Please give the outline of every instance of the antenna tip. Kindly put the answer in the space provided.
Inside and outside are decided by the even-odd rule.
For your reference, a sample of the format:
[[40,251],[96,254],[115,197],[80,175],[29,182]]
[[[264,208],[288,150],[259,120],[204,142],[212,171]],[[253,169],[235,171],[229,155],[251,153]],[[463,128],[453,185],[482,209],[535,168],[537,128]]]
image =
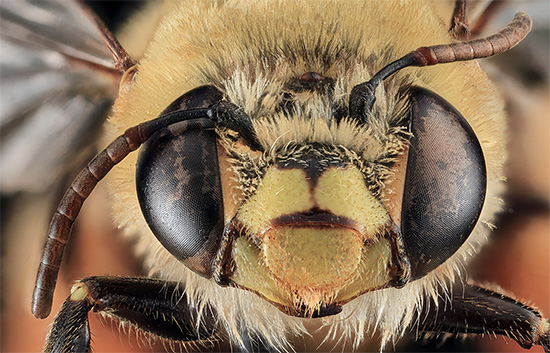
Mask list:
[[53,292],[49,292],[44,290],[40,288],[35,288],[31,305],[31,309],[32,313],[36,318],[43,319],[49,316],[52,307],[53,297]]

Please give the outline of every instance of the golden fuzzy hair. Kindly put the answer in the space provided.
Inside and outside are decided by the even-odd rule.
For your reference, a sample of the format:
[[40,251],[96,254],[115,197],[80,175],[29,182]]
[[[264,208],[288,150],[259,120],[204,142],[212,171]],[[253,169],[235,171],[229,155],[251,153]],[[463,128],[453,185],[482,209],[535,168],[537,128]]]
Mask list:
[[[262,146],[267,150],[274,150],[288,144],[311,141],[328,142],[359,153],[365,160],[376,159],[391,147],[399,149],[397,122],[404,117],[407,107],[405,92],[411,86],[425,87],[446,99],[467,119],[478,137],[487,161],[488,184],[486,201],[480,219],[468,241],[445,263],[430,274],[399,289],[390,288],[367,293],[345,305],[341,314],[316,320],[329,327],[332,339],[340,331],[357,346],[371,330],[381,331],[383,345],[403,335],[423,301],[436,294],[436,288],[463,276],[463,266],[486,240],[492,218],[499,205],[498,196],[502,187],[502,166],[505,154],[505,136],[503,104],[485,75],[475,61],[439,65],[427,68],[407,68],[389,78],[378,88],[370,127],[361,127],[345,118],[339,125],[331,123],[335,104],[347,105],[349,94],[354,85],[364,82],[388,63],[419,47],[453,42],[444,23],[428,2],[389,0],[377,1],[229,0],[225,1],[183,1],[172,6],[160,24],[140,62],[133,82],[122,89],[109,122],[105,140],[110,140],[130,126],[155,118],[173,101],[184,93],[200,85],[211,84],[219,88],[251,117]],[[137,154],[133,154],[120,163],[108,177],[112,193],[115,223],[138,240],[137,249],[153,276],[182,283],[192,306],[199,307],[206,299],[217,309],[220,321],[234,342],[242,343],[242,331],[279,349],[289,349],[288,336],[306,334],[303,320],[286,315],[253,293],[234,288],[224,288],[193,273],[166,251],[150,231],[141,213],[135,190],[135,170]],[[274,111],[284,97],[285,83],[307,72],[316,72],[335,81],[331,98],[319,93],[296,94],[292,108],[285,111]]]

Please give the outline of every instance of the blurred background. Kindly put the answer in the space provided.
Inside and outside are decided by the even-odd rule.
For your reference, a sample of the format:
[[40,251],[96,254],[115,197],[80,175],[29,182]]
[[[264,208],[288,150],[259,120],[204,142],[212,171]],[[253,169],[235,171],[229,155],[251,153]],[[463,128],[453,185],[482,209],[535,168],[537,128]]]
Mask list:
[[[496,284],[515,297],[539,308],[546,316],[550,316],[550,215],[549,211],[550,189],[550,93],[549,89],[550,61],[550,1],[505,1],[484,34],[494,33],[505,26],[517,10],[526,11],[533,17],[534,27],[528,38],[515,49],[503,55],[480,61],[500,89],[507,102],[510,129],[509,160],[506,167],[509,189],[506,195],[506,206],[497,221],[497,228],[491,242],[470,265],[470,278],[480,283]],[[53,210],[67,185],[66,181],[57,189],[39,193],[2,191],[1,206],[1,289],[0,351],[5,352],[32,352],[41,350],[52,316],[44,320],[35,319],[30,312],[30,300],[45,234]],[[108,200],[104,187],[100,184],[84,207],[75,225],[70,243],[67,248],[54,299],[53,312],[58,309],[75,281],[88,275],[139,275],[145,273],[131,251],[132,245],[113,228],[109,215]],[[437,351],[458,352],[516,352],[522,350],[514,341],[501,337],[470,337],[458,340],[428,339],[417,342],[412,335],[402,340],[396,347],[388,347],[388,351],[419,352]],[[119,334],[117,324],[90,313],[93,347],[96,352],[109,352],[162,351],[162,345],[155,345],[151,348],[132,335]],[[117,31],[142,3],[141,1],[89,1],[90,6],[104,19],[108,27]],[[296,340],[297,351],[308,351],[317,348],[319,336]],[[366,351],[378,351],[378,345],[375,337],[372,342],[360,348]],[[231,347],[221,344],[213,351],[227,351]],[[330,344],[324,344],[319,349],[329,351],[335,348]],[[5,139],[6,127],[2,125],[1,137]],[[534,347],[530,352],[543,352],[542,348]],[[346,351],[352,347],[340,347],[335,349]],[[2,163],[1,168],[11,167]]]

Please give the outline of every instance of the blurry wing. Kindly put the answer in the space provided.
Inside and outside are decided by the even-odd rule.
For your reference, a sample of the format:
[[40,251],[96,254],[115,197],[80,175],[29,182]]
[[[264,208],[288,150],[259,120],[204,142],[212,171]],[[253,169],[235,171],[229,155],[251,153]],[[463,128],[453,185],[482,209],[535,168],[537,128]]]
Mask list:
[[83,162],[80,157],[88,156],[92,152],[88,147],[95,139],[116,95],[120,74],[114,68],[114,62],[96,26],[89,18],[81,6],[74,1],[58,0],[42,1],[1,1],[0,6],[0,162],[0,188],[3,195],[21,191],[40,192],[50,189],[58,179]]

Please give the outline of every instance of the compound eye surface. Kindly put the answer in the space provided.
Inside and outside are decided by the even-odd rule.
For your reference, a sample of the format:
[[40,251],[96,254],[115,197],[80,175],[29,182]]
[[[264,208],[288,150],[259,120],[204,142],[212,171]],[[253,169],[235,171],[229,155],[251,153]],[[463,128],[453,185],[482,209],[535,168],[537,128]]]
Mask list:
[[473,130],[461,114],[447,101],[430,91],[424,89],[414,88],[411,97],[411,118],[410,127],[412,135],[410,144],[403,199],[401,225],[405,248],[411,264],[412,278],[419,278],[433,270],[454,254],[466,240],[472,231],[480,215],[486,192],[486,169],[482,149]]
[[223,99],[223,93],[219,91],[216,87],[209,85],[203,85],[205,86],[200,86],[184,94],[172,102],[160,115],[161,116],[167,115],[179,111],[193,109],[207,108],[219,102]]
[[[211,277],[214,258],[219,248],[224,225],[223,214],[223,203],[217,151],[216,134],[214,130],[215,123],[208,119],[195,119],[175,123],[154,133],[140,149],[136,174],[137,194],[144,217],[155,236],[169,252],[193,271],[205,277]],[[169,106],[174,114],[186,109],[202,108],[211,104],[202,87],[194,90],[181,97]],[[164,110],[170,115],[170,109]],[[198,103],[188,104],[194,100]],[[185,97],[194,94],[198,96]]]

